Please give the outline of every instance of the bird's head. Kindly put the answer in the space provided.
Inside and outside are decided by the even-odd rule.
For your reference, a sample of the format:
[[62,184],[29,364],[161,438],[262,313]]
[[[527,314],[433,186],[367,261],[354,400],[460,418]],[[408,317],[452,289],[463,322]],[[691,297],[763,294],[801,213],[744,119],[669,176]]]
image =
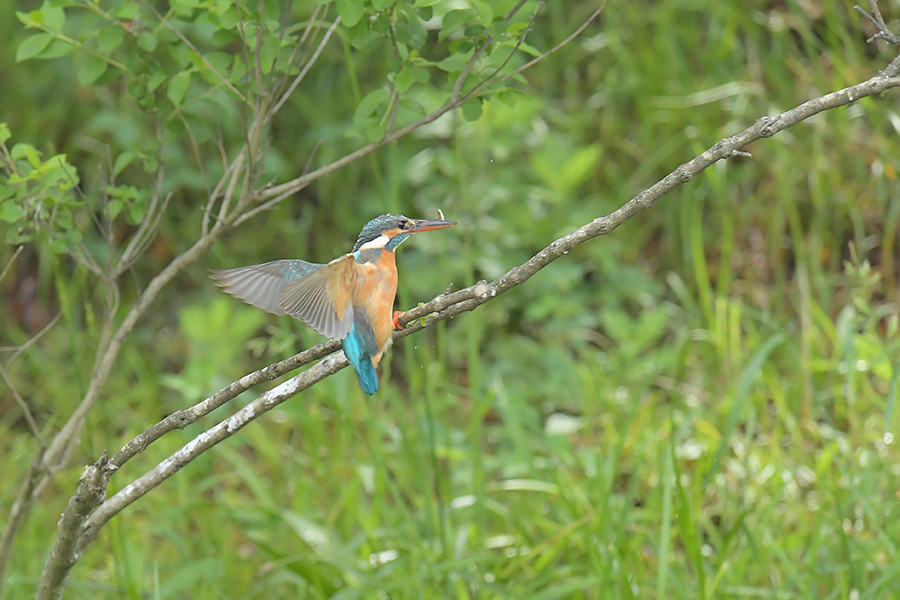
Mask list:
[[451,221],[439,220],[412,219],[402,215],[385,214],[375,218],[368,222],[361,231],[352,252],[369,249],[385,249],[393,252],[397,246],[414,233],[445,228],[453,226],[457,224]]

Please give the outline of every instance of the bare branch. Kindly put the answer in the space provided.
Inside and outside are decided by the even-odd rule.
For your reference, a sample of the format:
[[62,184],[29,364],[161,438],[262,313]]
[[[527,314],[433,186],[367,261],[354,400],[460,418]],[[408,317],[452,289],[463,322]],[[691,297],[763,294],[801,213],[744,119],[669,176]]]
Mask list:
[[107,466],[108,461],[105,453],[96,463],[86,467],[74,496],[69,500],[66,510],[61,517],[58,524],[59,535],[41,574],[36,600],[53,600],[61,598],[64,588],[63,583],[80,555],[76,548],[83,522],[95,507],[99,505],[105,496],[109,473]]
[[243,103],[248,103],[248,98],[215,69],[215,68],[191,41],[169,23],[169,19],[163,17],[155,8],[151,8],[162,24],[179,38],[203,63],[224,86],[236,96]]
[[[129,268],[152,240],[155,234],[156,228],[166,208],[171,197],[171,193],[166,196],[161,207],[157,213],[161,197],[165,170],[162,160],[160,160],[155,185],[154,193],[146,214],[136,232],[132,235],[115,268],[112,272],[112,279],[115,279]],[[188,128],[192,142],[195,147],[195,153],[199,162],[199,157],[193,135]],[[110,244],[110,255],[112,256],[112,244]]]
[[326,32],[323,38],[320,42],[311,58],[305,63],[303,68],[300,72],[294,79],[289,88],[284,92],[276,103],[269,112],[266,121],[267,123],[276,114],[287,100],[294,92],[311,68],[317,61],[326,44],[330,39],[341,20],[339,15]]
[[257,371],[253,372],[230,384],[215,394],[189,408],[172,413],[155,425],[133,439],[114,455],[109,463],[115,467],[121,467],[132,458],[143,451],[152,443],[166,434],[176,429],[182,429],[222,406],[248,389],[261,383],[275,379],[295,369],[333,353],[340,348],[340,342],[330,341],[305,350],[289,358],[267,366]]
[[34,436],[38,442],[41,449],[45,448],[46,444],[30,409],[25,401],[12,384],[5,369],[0,365],[0,376],[12,394],[22,410],[26,420]]
[[78,553],[93,540],[101,527],[120,511],[173,475],[187,464],[223,440],[235,434],[246,425],[308,387],[350,364],[342,352],[326,358],[309,369],[266,392],[234,414],[193,439],[153,469],[124,488],[97,508],[84,525],[81,539],[77,549]]
[[604,0],[603,4],[596,10],[570,35],[551,49],[545,52],[511,72],[499,77],[499,81],[505,81],[517,75],[553,54],[570,43],[582,33],[602,12],[607,2]]
[[5,366],[8,368],[14,360],[47,333],[58,321],[62,317],[62,312],[58,312],[49,323],[42,328],[39,332],[30,338],[27,342],[16,348],[14,352],[6,362]]
[[[484,43],[473,53],[473,55],[464,67],[457,78],[450,96],[451,102],[456,100],[461,92],[464,83],[478,59],[494,40],[491,36],[488,36]],[[523,41],[535,18],[543,5],[543,0],[540,0],[538,3],[525,31],[518,42],[510,55],[503,64],[506,64],[516,52]],[[522,0],[505,16],[505,21],[510,21],[526,3],[526,0]]]
[[223,165],[227,165],[224,170],[220,179],[210,196],[206,204],[202,221],[201,230],[201,235],[206,235],[209,231],[209,227],[212,210],[216,200],[223,194],[223,190],[232,180],[232,174],[241,167],[243,158],[243,150],[229,164],[226,154],[225,149],[220,146],[220,150],[222,154]]
[[873,24],[878,32],[866,39],[868,44],[878,39],[882,39],[892,44],[900,44],[900,37],[891,32],[881,13],[876,0],[869,0],[871,14],[868,13],[859,6],[854,4],[854,9]]
[[[533,25],[534,21],[543,5],[543,0],[540,0],[536,6],[534,11],[525,28],[512,50],[503,62],[491,73],[480,81],[468,92],[467,96],[473,95],[479,90],[492,82],[518,51],[520,47],[524,42]],[[586,23],[582,25],[576,33],[567,38],[570,42],[593,18],[593,14]],[[595,12],[598,15],[602,8]],[[562,44],[567,44],[568,40]]]
[[[233,225],[236,227],[260,213],[272,209],[283,200],[290,195],[295,194],[302,190],[296,190],[284,195],[278,196],[259,205],[250,210],[244,212],[239,216]],[[318,150],[323,142],[320,139],[314,146],[309,155],[302,173],[307,173]]]
[[285,76],[279,83],[274,92],[275,97],[281,96],[285,87],[291,68],[297,65],[297,55],[302,47],[305,52],[298,62],[304,63],[308,55],[309,47],[306,42],[314,28],[315,28],[318,34],[319,12],[324,8],[318,5],[314,7],[300,40],[295,45],[290,56],[287,61],[288,65]]
[[0,273],[0,282],[5,277],[7,273],[24,249],[24,245],[19,245],[16,249],[13,254],[10,258],[6,265]]

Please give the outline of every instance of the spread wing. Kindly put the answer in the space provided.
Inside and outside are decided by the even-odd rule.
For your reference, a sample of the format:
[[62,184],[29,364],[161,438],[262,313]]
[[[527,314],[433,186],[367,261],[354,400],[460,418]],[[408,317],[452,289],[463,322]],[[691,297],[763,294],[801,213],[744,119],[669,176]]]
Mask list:
[[356,276],[356,261],[352,254],[347,254],[323,266],[303,277],[285,283],[277,304],[282,311],[303,321],[320,333],[334,339],[340,340],[347,336],[353,326],[353,312],[351,308],[351,292]]
[[287,284],[316,272],[325,265],[299,260],[284,259],[257,265],[221,270],[211,270],[211,277],[227,292],[259,308],[278,315],[285,314],[285,310],[279,305],[279,301]]

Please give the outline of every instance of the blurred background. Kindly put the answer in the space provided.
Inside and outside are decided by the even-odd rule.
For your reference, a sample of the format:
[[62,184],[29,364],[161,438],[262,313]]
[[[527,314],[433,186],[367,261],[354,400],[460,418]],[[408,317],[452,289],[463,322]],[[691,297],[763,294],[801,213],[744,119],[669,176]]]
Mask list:
[[[209,452],[111,522],[75,566],[65,598],[890,598],[900,596],[900,455],[893,440],[899,362],[897,232],[900,207],[897,93],[892,92],[825,113],[744,149],[753,155],[718,163],[615,231],[579,247],[509,294],[395,345],[381,365],[382,392],[369,399],[347,369],[298,396]],[[325,262],[349,250],[364,222],[383,212],[457,220],[459,227],[411,239],[398,253],[400,311],[453,288],[496,278],[566,232],[613,210],[719,139],[816,96],[865,80],[887,65],[897,51],[883,42],[866,44],[874,29],[846,2],[807,0],[609,2],[599,19],[570,44],[523,74],[525,78],[465,116],[455,112],[321,180],[230,232],[164,290],[127,340],[68,467],[56,476],[20,532],[7,573],[6,597],[32,597],[61,512],[85,464],[119,447],[167,414],[195,403],[244,374],[324,340],[300,322],[263,313],[217,291],[205,271],[285,258]],[[218,140],[239,139],[244,125],[235,103],[215,101],[158,128],[154,110],[129,97],[123,81],[91,80],[84,53],[16,63],[17,47],[30,33],[12,16],[0,20],[0,114],[13,138],[76,165],[88,207],[102,195],[109,167],[128,151],[116,185],[129,221],[119,229],[123,237],[142,217],[137,199],[154,185],[157,154],[166,166],[164,191],[174,193],[154,241],[121,282],[122,305],[127,308],[154,275],[198,238],[205,200],[222,171]],[[71,416],[87,387],[99,337],[97,278],[35,237],[0,282],[0,360],[48,438]],[[272,125],[263,181],[279,183],[354,150],[367,139],[356,108],[392,72],[390,40],[381,35],[356,48],[343,26]],[[7,515],[38,446],[10,390],[0,387],[0,514]],[[544,4],[526,40],[530,48],[545,52],[578,28],[597,3]],[[113,478],[112,493],[261,391],[256,388],[204,420],[157,442]],[[106,242],[85,212],[70,225],[101,260]],[[448,43],[431,28],[420,53],[446,56]],[[70,10],[66,28],[91,28],[93,12]],[[416,3],[440,16],[475,2]],[[879,3],[896,32],[896,2]],[[0,245],[0,265],[7,265],[17,245]],[[215,45],[196,23],[185,35]],[[59,315],[58,321],[32,345],[17,351]],[[0,234],[14,241],[13,223],[0,222]],[[3,15],[25,4],[0,0]],[[524,23],[535,7],[528,1],[517,19]]]

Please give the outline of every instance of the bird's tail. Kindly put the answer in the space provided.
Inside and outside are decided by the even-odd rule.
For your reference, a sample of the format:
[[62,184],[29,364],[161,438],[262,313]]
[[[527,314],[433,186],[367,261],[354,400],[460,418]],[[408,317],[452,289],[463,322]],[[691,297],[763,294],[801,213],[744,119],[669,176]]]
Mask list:
[[342,340],[345,354],[356,372],[360,387],[367,394],[371,395],[375,393],[379,390],[379,383],[377,373],[371,357],[365,350],[365,341],[359,334],[354,327],[348,335]]
[[379,383],[376,370],[372,364],[370,359],[366,359],[359,365],[354,364],[353,366],[356,372],[360,387],[367,394],[371,395],[375,393],[379,390]]

